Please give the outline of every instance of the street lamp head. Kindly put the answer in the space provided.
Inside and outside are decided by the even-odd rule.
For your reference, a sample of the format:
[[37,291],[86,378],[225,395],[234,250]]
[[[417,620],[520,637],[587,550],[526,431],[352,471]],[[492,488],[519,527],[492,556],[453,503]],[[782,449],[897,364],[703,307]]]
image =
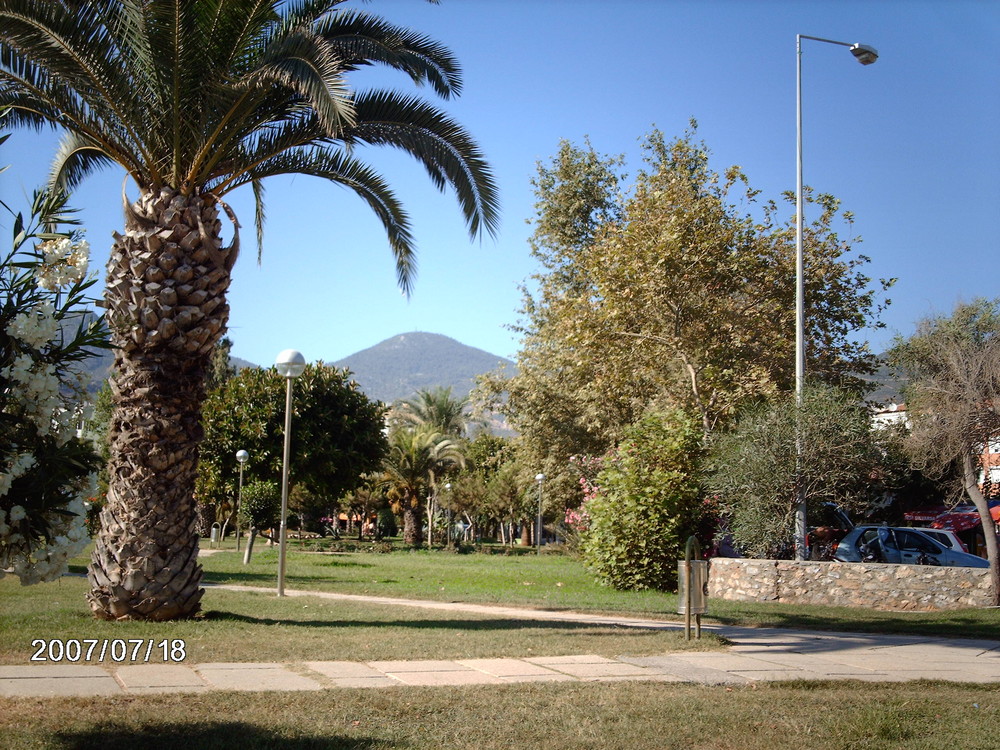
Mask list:
[[281,352],[276,358],[275,367],[280,375],[288,379],[296,378],[302,374],[305,368],[305,360],[303,355],[296,350],[288,349]]
[[249,459],[249,455],[247,451],[243,450],[239,450],[236,454],[237,461],[241,464],[245,464]]
[[543,473],[540,473],[536,475],[535,480],[540,484],[544,481],[546,477]]
[[868,45],[857,43],[849,47],[852,53],[862,65],[869,65],[875,62],[878,58],[878,53],[876,49]]

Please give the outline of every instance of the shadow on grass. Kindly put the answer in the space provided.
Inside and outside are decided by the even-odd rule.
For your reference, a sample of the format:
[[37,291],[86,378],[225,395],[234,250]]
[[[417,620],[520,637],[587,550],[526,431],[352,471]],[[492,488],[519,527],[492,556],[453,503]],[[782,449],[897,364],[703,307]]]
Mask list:
[[518,631],[530,628],[538,629],[582,632],[600,630],[613,630],[617,633],[633,635],[654,635],[662,631],[677,629],[672,627],[654,628],[633,628],[607,624],[536,620],[502,619],[469,620],[455,619],[430,620],[426,619],[373,621],[307,620],[260,617],[212,610],[202,613],[205,621],[230,622],[269,626],[280,625],[298,627],[324,629],[362,627],[424,629],[441,629],[451,631]]
[[79,732],[58,732],[53,735],[51,747],[78,750],[133,750],[138,747],[148,750],[176,750],[180,747],[201,748],[205,747],[240,750],[365,750],[382,745],[379,740],[369,737],[317,736],[287,737],[263,727],[237,722],[206,722],[154,724],[137,728],[113,722],[98,725],[91,729]]
[[[259,582],[265,582],[270,583],[272,587],[276,584],[276,571],[255,572],[244,571],[229,572],[204,570],[203,581],[210,584],[245,584]],[[340,579],[330,575],[330,571],[319,571],[314,575],[304,575],[299,574],[286,576],[286,585],[297,583],[304,587],[319,581],[326,583],[341,583],[346,584],[359,583],[351,579]]]

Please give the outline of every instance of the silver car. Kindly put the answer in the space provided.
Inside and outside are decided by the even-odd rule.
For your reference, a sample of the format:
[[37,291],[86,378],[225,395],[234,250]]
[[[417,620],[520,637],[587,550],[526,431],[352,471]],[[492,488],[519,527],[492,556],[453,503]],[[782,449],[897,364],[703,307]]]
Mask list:
[[873,562],[949,566],[979,567],[984,568],[989,565],[987,560],[956,549],[947,548],[919,529],[914,528],[875,526],[858,526],[846,535],[839,544],[832,558],[842,562]]

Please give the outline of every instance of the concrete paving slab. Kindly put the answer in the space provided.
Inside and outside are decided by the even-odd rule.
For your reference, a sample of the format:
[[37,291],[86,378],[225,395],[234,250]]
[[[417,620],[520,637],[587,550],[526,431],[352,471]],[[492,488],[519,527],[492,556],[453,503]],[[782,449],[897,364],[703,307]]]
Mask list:
[[6,666],[0,668],[0,696],[9,697],[49,697],[115,695],[123,694],[122,688],[108,672],[97,666],[59,664],[54,665]]
[[498,678],[503,682],[508,683],[537,682],[577,682],[578,679],[570,675],[561,673],[551,672],[549,674],[531,675],[518,675],[506,676]]
[[499,677],[539,677],[550,676],[560,674],[537,664],[534,664],[522,659],[506,658],[499,658],[495,659],[477,659],[459,660],[458,664]]
[[849,675],[872,675],[872,670],[840,663],[831,658],[810,654],[771,652],[761,653],[755,650],[744,652],[738,645],[730,650],[736,653],[753,656],[764,662],[778,666],[790,668],[818,674],[825,678]]
[[70,677],[77,678],[92,677],[96,678],[109,676],[109,672],[101,667],[93,665],[61,664],[32,664],[28,665],[12,665],[0,666],[0,678],[47,678]]
[[678,659],[674,656],[628,657],[623,656],[619,659],[624,662],[646,667],[656,672],[677,677],[684,681],[711,685],[728,684],[742,685],[748,684],[752,681],[741,675],[731,673],[716,669],[696,666]]
[[638,665],[594,655],[581,655],[577,656],[541,657],[525,660],[537,665],[551,668],[570,675],[579,679],[588,681],[619,678],[638,678],[652,676],[650,670]]
[[384,673],[364,663],[344,661],[315,661],[313,662],[304,662],[304,666],[327,677],[336,679],[349,678],[366,678],[383,677]]
[[126,665],[118,668],[115,672],[115,677],[127,692],[137,694],[175,692],[196,692],[208,690],[207,684],[193,669],[182,665],[160,664],[142,664],[138,665]]
[[453,686],[487,684],[504,684],[503,679],[479,671],[468,669],[451,671],[407,671],[386,673],[391,677],[406,685],[415,686]]
[[378,661],[366,662],[369,666],[383,673],[412,672],[432,672],[437,671],[441,672],[460,671],[468,670],[468,667],[464,667],[456,661],[438,660],[415,660],[411,661],[395,660],[393,661]]
[[534,664],[544,666],[553,666],[558,667],[562,665],[587,664],[612,664],[616,661],[606,657],[590,654],[588,655],[569,655],[546,657],[536,657],[526,658],[525,661]]
[[220,665],[208,664],[194,667],[211,687],[228,690],[251,691],[273,690],[278,691],[322,690],[323,686],[317,681],[296,673],[281,665],[241,665],[224,664]]
[[723,652],[699,652],[697,653],[681,653],[672,655],[674,659],[699,667],[731,672],[741,672],[766,671],[774,669],[777,665],[772,662],[743,655]]
[[354,687],[370,688],[397,686],[399,682],[363,663],[340,661],[327,661],[323,662],[305,662],[304,666],[326,678],[334,687],[356,688]]

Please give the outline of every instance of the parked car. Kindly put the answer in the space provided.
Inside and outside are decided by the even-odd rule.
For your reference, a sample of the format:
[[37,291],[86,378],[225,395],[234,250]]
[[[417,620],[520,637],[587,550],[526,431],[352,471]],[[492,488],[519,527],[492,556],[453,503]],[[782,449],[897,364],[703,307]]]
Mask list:
[[918,527],[917,530],[933,539],[947,548],[968,553],[969,550],[965,543],[950,529],[940,529],[934,528]]
[[856,527],[841,540],[834,555],[834,560],[845,562],[873,562],[972,567],[988,567],[987,560],[956,549],[946,547],[926,534],[923,529],[864,525]]

